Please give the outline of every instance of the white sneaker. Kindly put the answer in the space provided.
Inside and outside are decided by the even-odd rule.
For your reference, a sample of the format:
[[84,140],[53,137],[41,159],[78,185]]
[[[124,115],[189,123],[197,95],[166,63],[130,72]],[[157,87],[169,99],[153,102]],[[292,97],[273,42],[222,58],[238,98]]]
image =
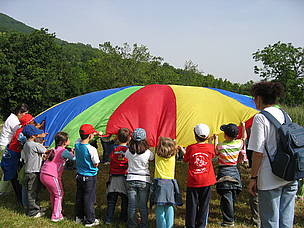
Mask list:
[[94,219],[96,220],[92,223],[90,224],[85,224],[85,227],[91,227],[99,225],[100,223],[98,219]]
[[34,218],[38,218],[44,216],[46,214],[43,212],[39,212],[34,216],[32,217]]
[[75,221],[77,224],[82,224],[83,223],[83,219],[82,219],[78,217],[77,218],[76,216]]
[[46,212],[47,210],[47,208],[40,207],[40,212]]
[[51,219],[52,222],[58,222],[63,220],[65,218],[63,217],[61,218],[55,219]]

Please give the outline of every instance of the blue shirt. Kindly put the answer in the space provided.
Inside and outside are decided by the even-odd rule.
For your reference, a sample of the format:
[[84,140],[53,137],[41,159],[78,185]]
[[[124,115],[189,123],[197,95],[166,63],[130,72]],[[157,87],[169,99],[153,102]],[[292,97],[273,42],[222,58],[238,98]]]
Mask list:
[[98,168],[94,166],[100,162],[96,148],[95,148],[89,144],[83,144],[79,143],[75,144],[75,149],[76,165],[77,173],[81,175],[88,176],[93,176],[97,175],[98,171]]

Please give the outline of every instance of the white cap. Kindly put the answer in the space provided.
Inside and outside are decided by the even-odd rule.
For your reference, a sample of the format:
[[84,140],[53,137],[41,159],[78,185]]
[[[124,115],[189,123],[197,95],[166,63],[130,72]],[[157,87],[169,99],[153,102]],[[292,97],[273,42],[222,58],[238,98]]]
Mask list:
[[204,138],[208,137],[210,132],[210,131],[209,127],[205,124],[201,124],[203,123],[196,125],[194,128],[194,130],[197,136]]

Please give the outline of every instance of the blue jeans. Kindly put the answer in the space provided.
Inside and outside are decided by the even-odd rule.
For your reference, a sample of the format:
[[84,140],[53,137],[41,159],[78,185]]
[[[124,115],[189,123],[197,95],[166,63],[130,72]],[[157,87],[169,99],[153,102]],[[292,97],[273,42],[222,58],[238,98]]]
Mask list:
[[27,211],[28,205],[28,198],[27,191],[24,185],[22,185],[22,202],[23,206]]
[[156,219],[156,227],[159,228],[172,228],[174,224],[174,207],[170,205],[166,205],[162,206],[157,205],[155,209]]
[[133,181],[127,181],[128,195],[128,228],[137,227],[136,209],[139,208],[139,211],[141,216],[140,227],[143,228],[147,228],[148,226],[148,210],[147,203],[149,196],[150,187],[150,183],[135,180]]
[[296,181],[278,188],[271,190],[258,190],[259,206],[259,210],[261,222],[261,228],[278,228],[276,227],[285,228],[293,228],[294,210],[295,198],[297,190],[297,181]]
[[120,220],[122,221],[126,221],[128,216],[127,212],[128,206],[128,200],[127,195],[117,192],[111,192],[107,194],[107,208],[106,213],[105,222],[110,223],[112,223],[113,217],[115,210],[116,205],[119,195],[121,198],[121,205]]
[[235,203],[237,196],[237,190],[231,189],[221,189],[217,191],[219,193],[221,197],[220,202],[220,208],[222,213],[223,219],[223,223],[229,224],[233,224],[234,222],[234,217],[235,211],[234,213],[235,207]]

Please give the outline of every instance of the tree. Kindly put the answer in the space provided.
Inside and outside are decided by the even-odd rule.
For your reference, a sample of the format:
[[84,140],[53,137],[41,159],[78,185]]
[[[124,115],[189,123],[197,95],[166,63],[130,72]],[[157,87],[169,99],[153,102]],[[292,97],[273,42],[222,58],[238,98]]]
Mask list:
[[254,66],[254,72],[259,75],[265,80],[275,80],[281,82],[285,88],[285,98],[283,102],[290,105],[298,105],[304,103],[304,94],[303,96],[304,88],[304,48],[296,48],[290,43],[284,43],[278,42],[274,44],[267,46],[263,50],[259,50],[253,54],[253,59],[257,62],[261,61],[263,65],[261,67],[257,66]]
[[30,105],[32,114],[36,114],[46,108],[61,101],[66,98],[64,89],[63,88],[63,81],[64,75],[62,70],[63,68],[62,54],[61,49],[55,41],[55,38],[53,34],[48,34],[46,30],[37,31],[30,34],[14,33],[7,33],[0,36],[0,84],[1,88],[5,88],[1,98],[1,112],[3,116],[7,115],[14,106],[18,103],[24,102]]
[[191,61],[193,60],[187,60],[184,65],[184,70],[187,71],[188,71],[192,73],[199,73],[198,66],[198,64],[195,64]]

